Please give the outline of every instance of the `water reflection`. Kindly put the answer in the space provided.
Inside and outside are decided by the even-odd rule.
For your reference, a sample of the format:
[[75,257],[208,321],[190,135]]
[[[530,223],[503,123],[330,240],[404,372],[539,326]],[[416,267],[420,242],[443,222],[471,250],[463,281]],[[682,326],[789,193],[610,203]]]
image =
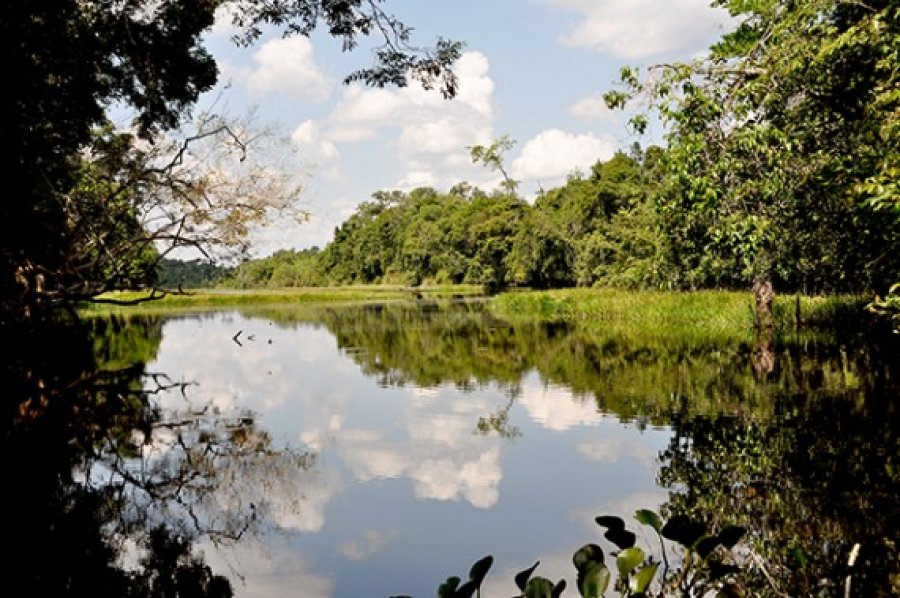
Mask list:
[[[40,560],[15,559],[10,570],[49,590],[108,578],[120,595],[150,595],[152,579],[189,579],[209,595],[281,596],[303,589],[303,596],[432,595],[439,581],[490,551],[499,558],[485,595],[513,595],[512,573],[540,559],[542,575],[572,579],[571,551],[600,537],[592,517],[607,512],[630,519],[635,509],[647,507],[702,517],[715,527],[738,522],[751,530],[746,553],[747,591],[753,595],[837,593],[846,575],[847,551],[858,542],[863,547],[852,578],[859,595],[889,594],[898,584],[897,440],[895,436],[898,359],[895,346],[858,339],[786,338],[774,343],[772,369],[762,377],[755,369],[753,340],[680,339],[536,322],[502,322],[478,304],[428,303],[290,308],[268,307],[185,317],[112,319],[13,338],[18,357],[4,371],[6,387],[15,390],[6,407],[4,451],[15,480],[14,511],[23,514],[12,530],[33,554],[66,554],[75,538],[95,543],[90,565],[71,559],[48,578]],[[211,550],[212,541],[231,545],[227,550]],[[59,350],[45,351],[48,337]]]

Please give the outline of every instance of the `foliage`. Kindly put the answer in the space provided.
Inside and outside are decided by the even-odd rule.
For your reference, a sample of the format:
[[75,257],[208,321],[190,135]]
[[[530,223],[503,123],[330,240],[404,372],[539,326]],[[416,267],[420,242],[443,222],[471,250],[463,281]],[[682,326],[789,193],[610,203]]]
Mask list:
[[[348,76],[374,85],[403,84],[410,78],[438,88],[448,98],[456,92],[456,80],[450,68],[460,53],[461,44],[440,39],[432,50],[411,47],[411,29],[382,8],[380,1],[327,2],[322,0],[254,0],[127,2],[64,0],[50,3],[18,2],[0,18],[3,49],[20,78],[2,100],[3,113],[13,116],[4,128],[5,145],[0,159],[16,176],[0,214],[0,307],[7,318],[19,318],[109,290],[153,285],[155,242],[164,242],[167,249],[187,244],[201,248],[241,246],[251,223],[265,220],[271,210],[293,205],[297,189],[262,160],[253,132],[215,115],[201,115],[192,126],[191,109],[200,95],[216,83],[217,65],[202,44],[219,8],[229,10],[239,28],[238,40],[248,44],[260,37],[263,26],[274,25],[286,34],[310,35],[321,24],[350,51],[360,38],[373,34],[384,38],[373,66]],[[114,105],[133,114],[133,131],[119,134],[108,126],[108,110]]]
[[621,106],[637,93],[649,95],[668,127],[667,184],[657,203],[668,243],[673,283],[680,286],[745,285],[757,278],[768,279],[789,290],[842,291],[884,288],[900,269],[896,244],[900,227],[899,212],[877,209],[886,202],[900,141],[897,124],[900,10],[888,0],[864,3],[823,0],[789,3],[760,0],[718,0],[714,5],[728,9],[740,23],[712,47],[710,54],[693,63],[652,66],[646,76],[631,68],[621,70],[627,90],[610,92],[605,98],[611,106]]
[[[652,528],[659,538],[663,569],[657,582],[656,578],[662,562],[656,556],[635,545],[636,535],[625,528],[625,522],[617,516],[601,516],[596,518],[597,524],[606,529],[604,537],[619,550],[615,554],[616,578],[606,564],[603,549],[594,543],[584,545],[574,553],[572,560],[577,573],[575,587],[582,598],[603,598],[611,582],[620,596],[636,598],[677,595],[683,596],[702,595],[714,590],[723,596],[741,596],[741,587],[733,579],[740,570],[731,551],[747,531],[737,526],[727,526],[717,533],[710,533],[705,525],[681,515],[673,517],[664,523],[656,513],[642,508],[634,516],[639,522]],[[540,565],[540,561],[515,575],[514,581],[521,593],[518,598],[560,598],[568,585],[566,580],[553,581],[533,574]],[[448,578],[438,589],[438,598],[469,598],[478,590],[493,561],[493,556],[487,556],[473,565],[469,581],[461,586],[459,577]],[[683,552],[678,559],[679,566],[670,571],[664,538],[679,545]]]

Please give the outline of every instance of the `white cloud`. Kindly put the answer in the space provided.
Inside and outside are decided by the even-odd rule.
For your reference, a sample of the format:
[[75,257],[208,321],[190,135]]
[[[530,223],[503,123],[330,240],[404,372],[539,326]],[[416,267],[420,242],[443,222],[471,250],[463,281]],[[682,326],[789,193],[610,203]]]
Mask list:
[[550,0],[552,4],[564,9],[579,13],[583,16],[583,20],[562,38],[563,43],[573,46],[589,48],[627,60],[637,60],[671,53],[690,54],[706,46],[711,40],[711,34],[730,21],[726,11],[711,8],[709,0]]
[[459,93],[453,101],[444,100],[437,91],[428,91],[417,85],[396,89],[369,89],[355,84],[346,88],[340,100],[330,115],[328,138],[336,142],[370,138],[373,131],[382,130],[398,131],[393,143],[385,141],[385,145],[395,147],[404,172],[397,181],[397,188],[409,189],[418,186],[450,185],[459,179],[461,168],[480,175],[468,158],[468,146],[489,142],[493,136],[492,124],[494,83],[489,75],[489,60],[479,52],[467,52],[454,65],[459,82]]
[[581,99],[577,101],[570,107],[569,111],[571,115],[588,120],[615,120],[615,114],[605,104],[602,98],[598,95],[596,96],[592,95]]
[[239,69],[235,77],[242,81],[253,94],[262,94],[271,92],[284,94],[299,99],[317,102],[328,99],[334,84],[316,65],[313,54],[313,46],[307,38],[300,36],[274,39],[267,42],[252,56],[255,66],[251,69]]
[[520,156],[512,163],[512,177],[523,180],[552,179],[563,177],[577,169],[586,170],[599,160],[612,158],[617,146],[616,142],[610,138],[598,138],[591,134],[575,134],[555,129],[550,129],[542,132],[524,144]]

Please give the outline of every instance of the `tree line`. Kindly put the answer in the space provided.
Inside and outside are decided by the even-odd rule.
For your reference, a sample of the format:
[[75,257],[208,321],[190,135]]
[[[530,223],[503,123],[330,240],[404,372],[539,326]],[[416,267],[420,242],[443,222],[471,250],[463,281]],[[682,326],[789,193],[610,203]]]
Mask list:
[[[490,193],[462,182],[444,193],[428,187],[409,191],[378,191],[334,231],[334,239],[324,249],[284,250],[265,258],[243,261],[222,284],[243,288],[385,283],[411,285],[477,283],[492,291],[514,287],[555,288],[578,286],[608,286],[635,289],[748,288],[756,274],[752,264],[757,252],[752,231],[741,229],[746,237],[720,227],[714,214],[701,211],[678,213],[671,211],[672,184],[667,170],[673,163],[671,152],[653,145],[645,150],[635,146],[593,166],[588,173],[573,172],[564,185],[541,192],[532,204],[516,193],[509,183]],[[817,212],[802,204],[772,215],[770,226],[781,233],[771,249],[772,279],[779,290],[807,292],[883,292],[900,270],[900,218],[896,212],[880,210],[868,204],[822,198]]]

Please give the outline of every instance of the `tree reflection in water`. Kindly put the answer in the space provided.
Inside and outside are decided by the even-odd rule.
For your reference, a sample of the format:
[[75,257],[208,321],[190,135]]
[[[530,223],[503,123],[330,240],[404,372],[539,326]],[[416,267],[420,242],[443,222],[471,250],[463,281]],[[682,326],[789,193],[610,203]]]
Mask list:
[[[516,439],[521,433],[511,422],[521,379],[535,369],[544,382],[567,386],[579,398],[595,402],[598,409],[641,426],[649,423],[672,427],[671,445],[660,456],[659,484],[672,490],[664,511],[668,517],[680,514],[704,521],[711,530],[734,524],[747,527],[745,572],[748,595],[842,595],[849,574],[854,597],[900,594],[900,552],[896,543],[900,526],[900,446],[895,433],[900,362],[897,339],[851,334],[841,338],[819,334],[770,339],[766,347],[767,366],[759,368],[759,350],[749,334],[747,339],[684,339],[644,332],[631,335],[553,322],[524,321],[512,323],[494,318],[479,305],[427,305],[425,309],[410,305],[376,306],[321,310],[313,316],[267,310],[264,315],[285,326],[301,321],[324,322],[340,345],[363,370],[386,386],[452,384],[467,391],[492,382],[508,389],[509,403],[478,420],[475,430]],[[860,544],[859,557],[851,569],[846,564],[855,544]]]
[[[196,541],[232,542],[263,529],[274,505],[266,496],[274,485],[313,465],[312,455],[287,449],[275,450],[268,435],[257,427],[252,413],[221,413],[211,407],[192,408],[186,400],[183,411],[162,410],[156,398],[159,393],[184,386],[145,371],[145,364],[154,357],[161,338],[161,323],[156,318],[124,319],[112,318],[24,326],[3,325],[1,344],[5,357],[0,382],[4,390],[2,459],[8,482],[6,495],[9,547],[4,564],[6,585],[50,596],[232,596],[230,581],[212,571],[194,547]],[[276,508],[300,508],[295,504]]]

